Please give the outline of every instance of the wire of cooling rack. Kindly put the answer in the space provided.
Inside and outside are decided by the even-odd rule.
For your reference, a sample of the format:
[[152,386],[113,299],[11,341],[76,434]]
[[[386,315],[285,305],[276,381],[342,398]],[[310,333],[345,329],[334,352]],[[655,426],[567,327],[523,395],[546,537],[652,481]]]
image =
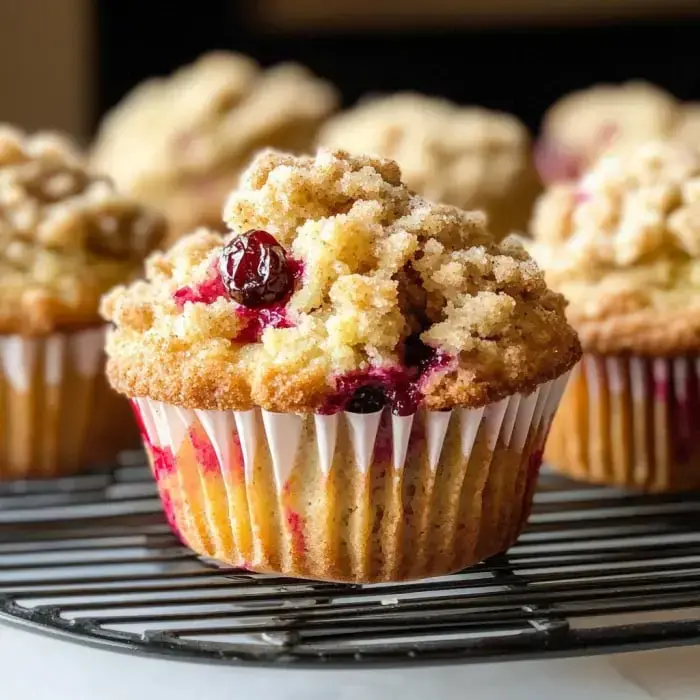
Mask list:
[[198,559],[171,534],[160,512],[154,486],[138,454],[111,472],[43,482],[0,485],[0,619],[79,642],[144,654],[198,661],[324,667],[394,666],[409,663],[458,663],[600,653],[698,643],[700,639],[700,494],[650,497],[576,485],[549,474],[542,475],[528,530],[508,553],[459,574],[420,582],[364,586],[300,581],[219,568]]

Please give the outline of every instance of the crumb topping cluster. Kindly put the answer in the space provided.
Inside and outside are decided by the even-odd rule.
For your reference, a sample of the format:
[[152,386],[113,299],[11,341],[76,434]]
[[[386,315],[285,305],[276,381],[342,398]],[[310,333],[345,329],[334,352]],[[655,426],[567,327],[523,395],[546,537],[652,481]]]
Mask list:
[[477,107],[460,107],[448,101],[416,94],[401,93],[391,96],[371,99],[329,120],[320,133],[319,142],[326,147],[339,148],[358,153],[370,153],[395,160],[400,164],[404,179],[408,186],[427,198],[469,209],[484,209],[489,217],[489,228],[498,238],[524,228],[539,187],[530,152],[530,137],[525,127],[514,116]]
[[91,323],[99,320],[97,309],[100,296],[113,285],[129,279],[144,259],[160,242],[165,232],[165,224],[160,217],[118,194],[109,180],[93,176],[87,171],[77,150],[62,137],[47,133],[28,136],[8,126],[0,126],[0,333],[43,334],[66,325]]
[[[658,321],[670,311],[700,309],[700,152],[680,144],[668,142],[647,142],[626,154],[606,156],[577,183],[553,186],[538,202],[532,224],[532,232],[535,239],[530,251],[546,271],[549,282],[572,302],[568,313],[576,322],[633,315],[641,311],[652,311]],[[654,326],[654,318],[644,317],[644,324]]]
[[576,179],[606,153],[624,153],[647,141],[657,139],[672,139],[692,146],[698,143],[697,137],[700,132],[700,111],[695,103],[683,103],[666,91],[654,85],[641,81],[632,81],[618,85],[598,85],[569,94],[554,104],[545,115],[540,142],[536,145],[538,166],[545,182]]
[[179,227],[204,223],[213,226],[220,220],[222,202],[254,152],[266,146],[302,152],[310,148],[320,122],[336,108],[337,96],[333,87],[297,64],[282,64],[264,71],[254,60],[239,54],[213,51],[168,77],[150,79],[137,87],[103,121],[92,155],[93,166],[114,178],[120,188],[166,211]]
[[[117,389],[132,396],[145,395],[182,406],[241,410],[255,404],[276,411],[322,410],[337,390],[341,379],[356,386],[360,375],[382,385],[404,381],[397,374],[420,382],[420,401],[430,408],[479,405],[514,391],[527,391],[563,372],[578,359],[578,341],[565,320],[563,298],[546,287],[542,274],[520,245],[510,238],[498,244],[484,226],[483,217],[422,199],[402,184],[400,170],[393,161],[322,150],[314,157],[296,157],[269,150],[256,158],[225,205],[225,217],[234,233],[225,235],[202,229],[178,242],[168,253],[152,255],[147,267],[147,280],[114,290],[103,302],[103,313],[116,327],[108,342],[110,378]],[[235,301],[226,289],[244,282],[237,278],[227,259],[222,267],[222,251],[235,249],[239,264],[244,249],[259,256],[245,261],[253,276],[261,272],[259,248],[276,242],[285,252],[289,269],[299,273],[287,276],[288,293],[272,284],[275,303],[250,309]],[[246,236],[245,246],[230,246],[240,236]],[[273,269],[282,269],[276,251]],[[424,358],[412,359],[416,347]],[[253,323],[260,333],[247,332]]]

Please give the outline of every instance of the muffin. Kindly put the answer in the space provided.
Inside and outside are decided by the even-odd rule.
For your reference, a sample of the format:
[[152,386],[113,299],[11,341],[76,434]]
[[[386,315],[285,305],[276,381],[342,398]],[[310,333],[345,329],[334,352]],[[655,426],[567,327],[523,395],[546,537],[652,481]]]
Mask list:
[[221,227],[224,198],[236,183],[242,169],[257,150],[269,146],[302,153],[310,149],[319,124],[336,108],[337,97],[334,88],[297,64],[284,64],[264,70],[250,58],[238,54],[217,52],[208,54],[166,78],[153,78],[136,87],[103,121],[92,151],[92,164],[96,171],[110,174],[121,190],[165,212],[170,219],[172,240],[199,225]]
[[400,164],[406,184],[428,199],[458,206],[465,209],[486,211],[488,217],[489,230],[500,239],[511,232],[525,230],[536,197],[541,189],[532,159],[530,138],[526,128],[514,116],[477,107],[460,107],[446,100],[408,93],[371,99],[329,120],[320,132],[319,143],[326,147],[347,149],[352,152],[369,153],[396,160]]
[[536,162],[543,181],[549,184],[560,181],[576,180],[596,162],[602,154],[612,149],[625,151],[649,140],[670,138],[679,127],[683,114],[682,104],[672,95],[659,87],[643,81],[633,81],[618,85],[604,84],[571,93],[554,104],[545,115],[536,151]]
[[120,449],[132,445],[139,436],[129,415],[129,404],[112,393],[103,377],[104,353],[104,324],[97,313],[101,295],[116,284],[130,279],[165,233],[164,220],[117,194],[109,181],[89,175],[77,151],[62,137],[41,133],[29,136],[4,125],[0,130],[0,479],[53,476],[71,473],[92,461],[113,457]]
[[568,318],[581,336],[584,359],[574,372],[547,444],[546,461],[568,475],[595,482],[633,487],[649,491],[687,490],[700,487],[700,363],[700,156],[694,148],[668,142],[648,142],[623,155],[605,157],[577,184],[555,185],[537,204],[532,229],[536,241],[530,251],[545,270],[548,282],[569,299]]
[[569,370],[581,356],[578,340],[565,319],[563,298],[546,287],[541,273],[519,244],[508,240],[498,245],[484,227],[483,216],[423,200],[402,184],[398,166],[393,161],[322,150],[313,158],[266,152],[255,159],[225,206],[229,235],[201,229],[148,261],[147,280],[113,290],[103,301],[103,316],[115,325],[108,338],[110,384],[134,403],[168,520],[184,542],[201,555],[235,566],[292,576],[355,582],[407,579],[454,571],[507,548],[518,536],[528,514],[544,441]]

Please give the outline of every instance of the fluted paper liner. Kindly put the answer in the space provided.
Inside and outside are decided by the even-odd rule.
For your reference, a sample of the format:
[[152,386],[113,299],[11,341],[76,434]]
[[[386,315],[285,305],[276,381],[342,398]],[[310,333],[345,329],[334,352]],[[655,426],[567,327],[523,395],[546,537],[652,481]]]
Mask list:
[[17,335],[0,336],[0,479],[49,477],[73,473],[88,463],[110,458],[120,449],[134,446],[135,432],[128,411],[128,404],[110,390],[104,378],[104,328],[100,327],[63,334],[54,334],[39,338],[25,338]]
[[656,492],[700,489],[700,360],[692,357],[665,358],[617,357],[586,355],[574,370],[547,444],[546,459],[554,468],[572,477],[596,483],[624,486]]
[[518,537],[527,518],[546,436],[567,376],[542,385],[530,396],[515,395],[481,409],[432,412],[420,410],[413,416],[395,416],[387,409],[368,414],[342,413],[331,415],[275,413],[260,409],[228,412],[184,409],[145,398],[133,401],[168,520],[181,539],[198,553],[233,566],[292,576],[359,582],[384,581],[422,577],[455,571],[505,549]]

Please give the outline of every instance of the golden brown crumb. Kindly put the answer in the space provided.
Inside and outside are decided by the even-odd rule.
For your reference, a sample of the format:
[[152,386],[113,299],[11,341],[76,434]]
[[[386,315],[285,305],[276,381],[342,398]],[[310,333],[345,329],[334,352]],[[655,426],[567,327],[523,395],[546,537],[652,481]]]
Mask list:
[[538,201],[531,230],[535,239],[530,251],[546,271],[548,281],[570,301],[569,316],[581,334],[586,348],[608,352],[619,351],[671,354],[697,350],[700,343],[700,152],[677,143],[656,141],[643,144],[628,153],[604,157],[578,184],[556,185]]
[[428,199],[458,206],[464,209],[484,210],[488,214],[490,231],[500,238],[515,230],[523,230],[540,187],[531,159],[530,138],[525,127],[513,116],[476,107],[460,107],[448,101],[417,94],[401,93],[391,96],[371,99],[329,120],[320,133],[319,144],[332,148],[341,148],[358,153],[371,153],[395,160],[400,164],[406,184]]
[[8,126],[0,126],[0,333],[45,334],[62,327],[92,323],[100,319],[97,310],[100,296],[113,285],[130,279],[139,268],[142,261],[161,241],[165,232],[165,222],[158,216],[116,193],[111,182],[88,173],[77,150],[62,137],[41,133],[28,136]]
[[694,103],[684,104],[662,88],[643,81],[633,81],[625,83],[596,85],[567,95],[550,107],[545,116],[542,129],[542,141],[560,153],[574,158],[580,171],[588,170],[604,154],[624,154],[650,140],[674,140],[695,147],[698,143],[700,111]]
[[337,102],[335,89],[296,64],[282,64],[264,71],[251,58],[235,53],[212,52],[165,78],[154,78],[138,86],[104,119],[92,153],[92,167],[113,177],[121,189],[166,212],[173,223],[173,236],[188,232],[199,225],[220,226],[223,201],[252,155],[264,146],[302,152],[309,150],[320,122],[332,112]]
[[245,409],[254,404],[276,411],[314,411],[332,390],[336,376],[373,367],[399,366],[404,339],[418,327],[425,343],[455,358],[454,365],[437,372],[426,387],[425,404],[433,408],[480,405],[515,391],[530,391],[536,384],[564,373],[579,357],[578,341],[565,319],[563,298],[547,289],[541,272],[520,245],[512,240],[496,243],[479,216],[423,200],[401,183],[399,169],[393,161],[321,150],[316,157],[298,158],[275,152],[262,153],[252,164],[224,209],[235,236],[251,229],[265,229],[304,267],[303,278],[287,306],[295,327],[264,330],[260,343],[234,342],[249,321],[237,312],[241,308],[225,295],[211,304],[174,301],[175,291],[209,282],[226,236],[203,229],[183,239],[166,254],[153,255],[147,267],[147,281],[113,291],[103,302],[103,315],[116,326],[108,342],[109,374],[115,388],[131,396],[147,396],[182,406],[211,409]]

